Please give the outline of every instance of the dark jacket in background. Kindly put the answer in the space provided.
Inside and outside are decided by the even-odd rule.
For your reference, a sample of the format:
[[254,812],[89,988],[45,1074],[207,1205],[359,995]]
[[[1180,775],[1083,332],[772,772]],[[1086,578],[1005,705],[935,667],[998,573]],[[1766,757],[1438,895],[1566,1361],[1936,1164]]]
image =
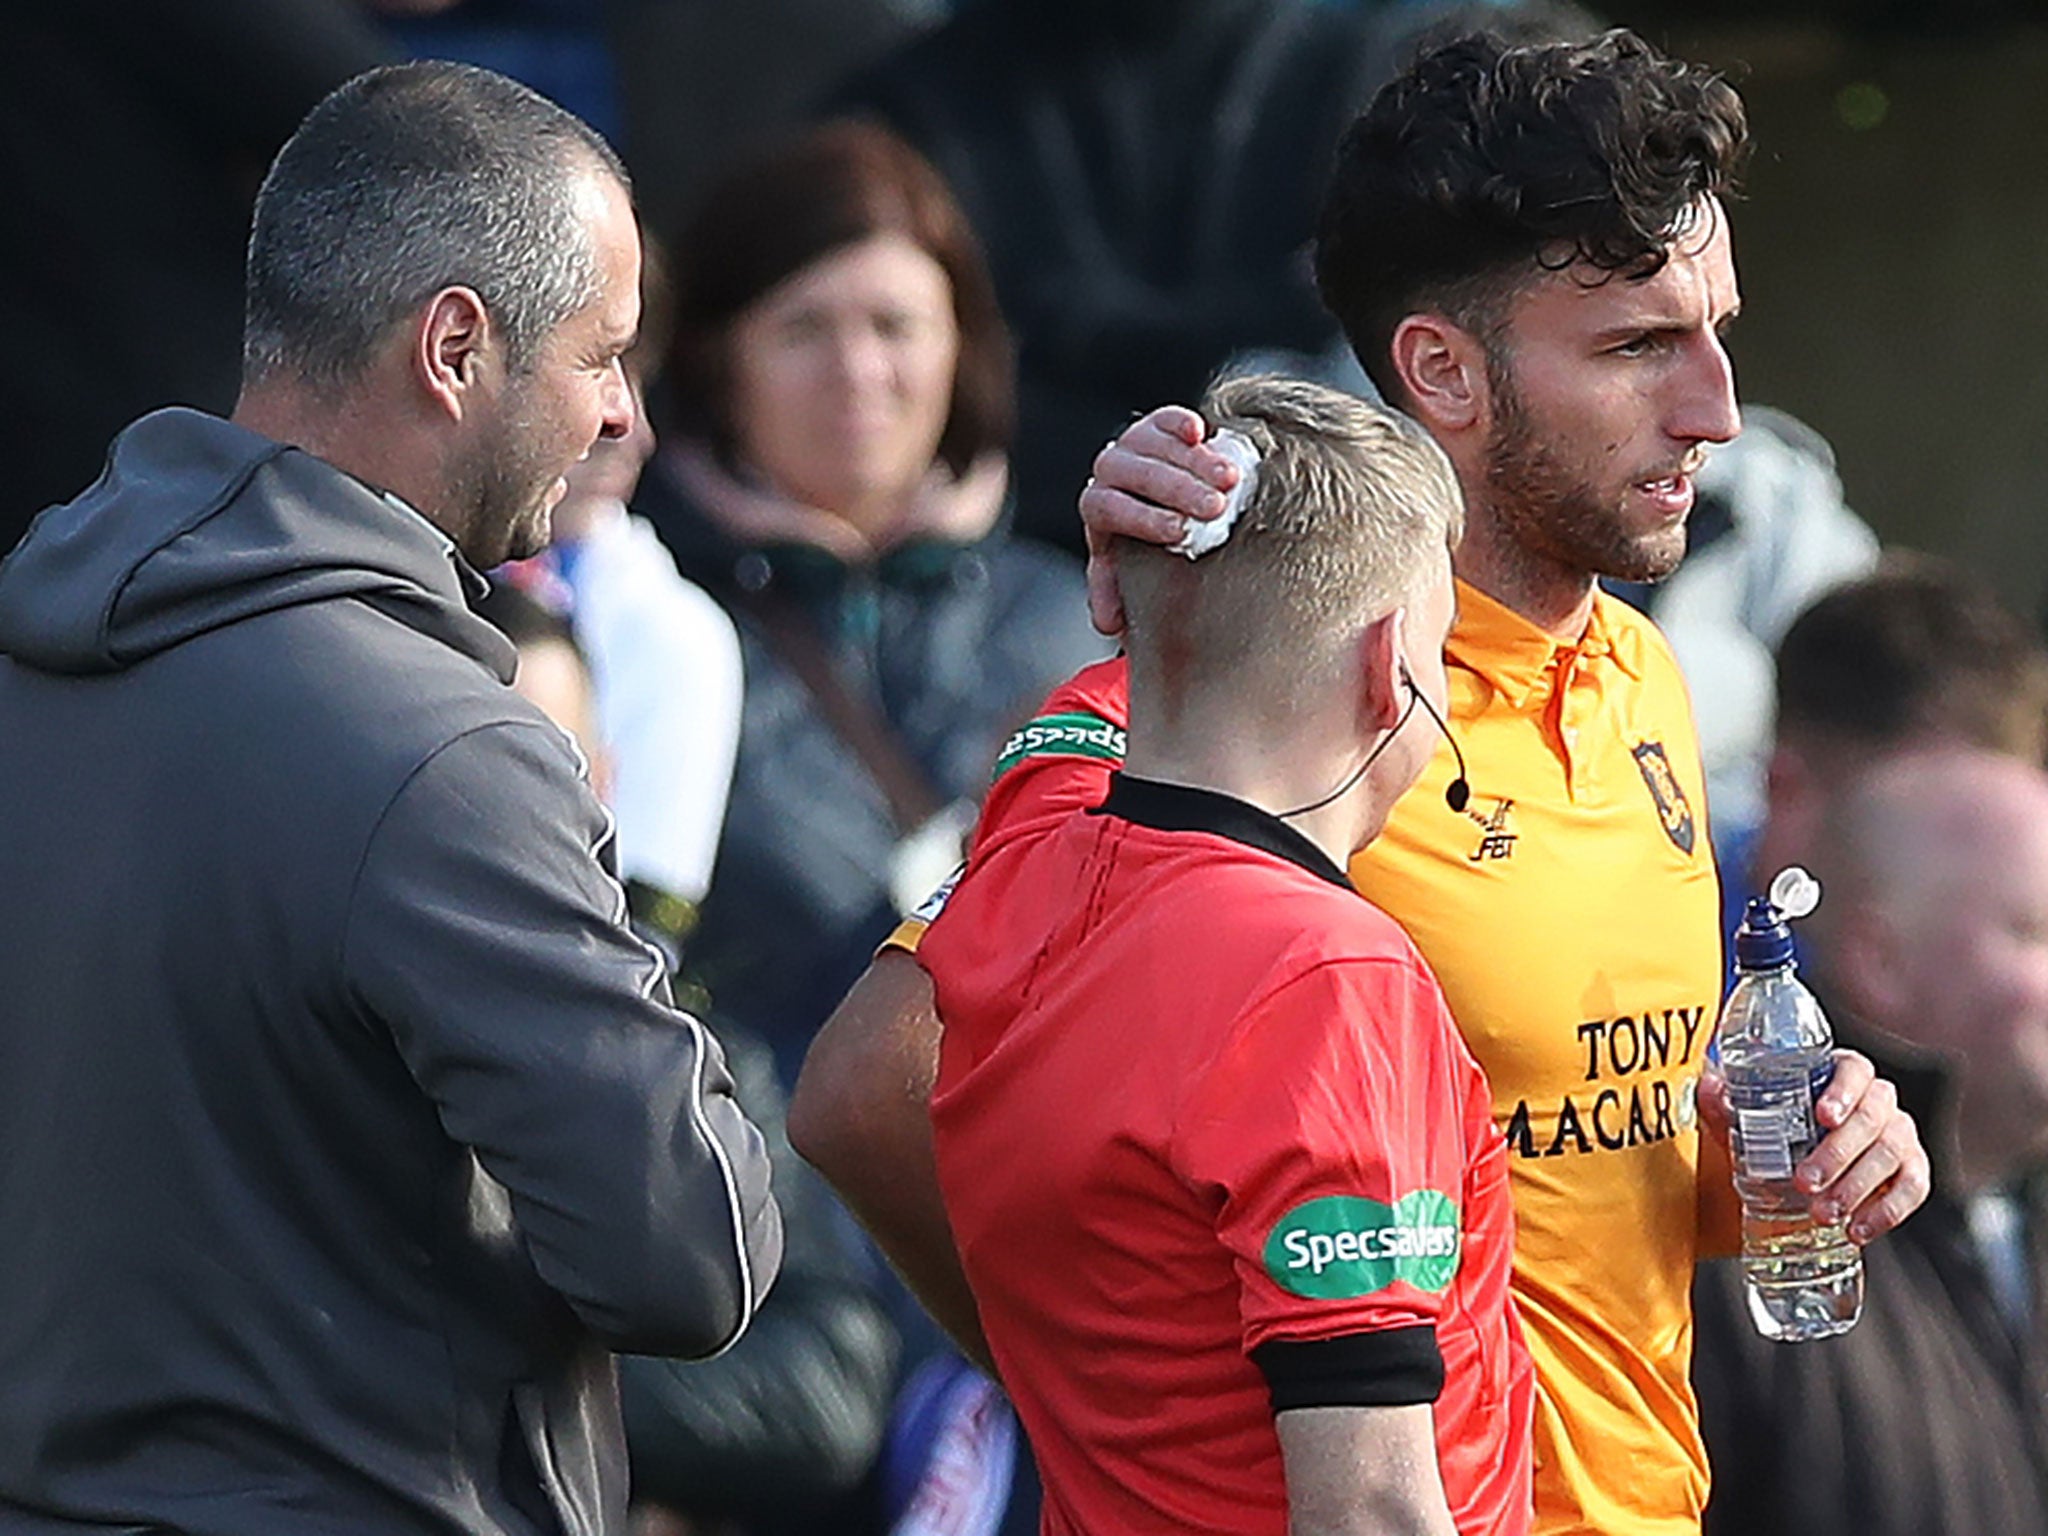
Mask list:
[[1958,1106],[1940,1068],[1867,1039],[1837,1019],[1845,1039],[1874,1058],[1920,1126],[1934,1164],[1934,1190],[1906,1223],[1865,1249],[1865,1306],[1859,1325],[1842,1337],[1792,1346],[1766,1341],[1750,1323],[1735,1260],[1702,1266],[1694,1289],[1696,1329],[1693,1373],[1712,1465],[1713,1490],[1705,1521],[1707,1536],[2035,1536],[2048,1526],[2048,1169],[2022,1184],[2033,1304],[2030,1330],[2016,1338],[1996,1305],[1962,1202],[1943,1180]]
[[596,1535],[621,1529],[624,1461],[610,1348],[701,1355],[743,1330],[777,1265],[781,1238],[760,1137],[738,1112],[717,1045],[669,1005],[656,958],[625,929],[604,816],[565,737],[507,688],[511,647],[464,606],[468,568],[425,519],[321,461],[196,411],[162,411],[117,441],[109,475],[81,500],[44,514],[0,579],[0,1183],[0,1530],[36,1533],[105,1527],[226,1536],[345,1531]]
[[806,1536],[864,1531],[866,1511],[859,1501],[882,1440],[895,1394],[898,1337],[877,1292],[878,1264],[859,1240],[858,1230],[787,1141],[785,1094],[767,1045],[744,1030],[714,1020],[712,1025],[727,1053],[741,1106],[766,1138],[787,1238],[777,1283],[743,1339],[712,1361],[689,1361],[633,1356],[619,1361],[634,1499],[663,1504],[697,1520],[733,1521],[750,1536]]
[[999,533],[967,543],[922,538],[894,548],[872,566],[849,566],[812,547],[738,544],[687,501],[658,457],[644,479],[634,507],[657,526],[684,576],[702,586],[732,612],[741,634],[745,688],[737,766],[712,885],[688,954],[709,990],[716,1011],[767,1039],[789,1084],[813,1034],[861,973],[899,916],[889,880],[899,834],[886,794],[858,753],[842,738],[764,624],[764,611],[784,613],[814,633],[850,695],[868,703],[941,800],[978,804],[1005,734],[1031,714],[1049,689],[1107,648],[1088,623],[1082,572],[1068,556]]
[[100,471],[108,442],[131,420],[159,406],[181,404],[226,412],[236,397],[242,327],[244,251],[255,193],[270,160],[312,105],[350,76],[388,60],[388,47],[356,0],[38,0],[5,7],[0,29],[0,184],[7,188],[6,236],[0,249],[0,446],[10,470],[0,494],[0,556],[11,548],[36,510],[80,493]]

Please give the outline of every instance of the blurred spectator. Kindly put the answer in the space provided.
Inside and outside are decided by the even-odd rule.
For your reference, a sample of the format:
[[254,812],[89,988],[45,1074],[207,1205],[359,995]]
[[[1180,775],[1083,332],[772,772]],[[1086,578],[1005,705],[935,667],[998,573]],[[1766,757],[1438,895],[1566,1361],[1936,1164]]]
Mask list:
[[571,596],[569,617],[590,661],[597,690],[598,714],[613,754],[613,808],[619,822],[622,866],[636,914],[673,945],[686,941],[710,882],[730,789],[741,721],[743,677],[739,639],[731,621],[711,596],[678,575],[673,559],[650,525],[625,510],[654,440],[643,413],[633,435],[601,443],[569,476],[570,491],[554,515],[554,543],[542,559],[560,573]]
[[1728,883],[1763,879],[1788,863],[1810,861],[1827,808],[1876,756],[1945,741],[2041,762],[2048,744],[2048,656],[2027,626],[2007,610],[1983,579],[1945,559],[1904,551],[1888,553],[1875,573],[1822,596],[1788,628],[1776,657],[1777,727],[1766,780],[1766,816],[1751,869],[1724,871]]
[[[567,477],[569,491],[553,512],[551,546],[538,557],[503,568],[501,576],[567,615],[595,682],[597,716],[611,756],[611,805],[619,825],[621,867],[636,923],[667,950],[677,966],[710,882],[731,783],[740,727],[743,674],[738,634],[717,601],[678,574],[672,557],[649,523],[627,512],[655,440],[644,409],[624,437],[600,440]],[[658,245],[646,245],[641,339],[623,361],[636,401],[642,402],[646,371],[666,345],[672,299]]]
[[853,83],[837,104],[882,118],[929,156],[952,185],[986,243],[1002,303],[1020,338],[1020,445],[1016,466],[1020,531],[1079,548],[1073,496],[1103,440],[1156,401],[1193,399],[1231,354],[1253,347],[1315,350],[1334,329],[1314,293],[1306,253],[1336,139],[1421,35],[1437,25],[1478,22],[1518,38],[1590,32],[1587,14],[1565,4],[1373,4],[1354,7],[1282,0],[980,0]]
[[235,401],[240,366],[243,254],[255,192],[267,163],[308,109],[335,85],[386,58],[388,51],[354,0],[66,0],[8,7],[0,69],[7,105],[0,131],[0,181],[7,186],[13,236],[0,245],[0,414],[10,478],[0,506],[0,555],[13,546],[36,511],[81,490],[98,475],[110,439],[132,419],[158,406],[182,402],[224,414]]
[[1687,553],[1677,572],[1660,585],[1623,591],[1654,617],[1672,644],[1693,693],[1707,781],[1711,832],[1718,858],[1727,869],[1745,869],[1764,814],[1764,778],[1771,747],[1774,703],[1772,652],[1798,614],[1822,592],[1871,571],[1879,557],[1878,539],[1845,502],[1832,451],[1820,434],[1791,416],[1764,406],[1746,406],[1741,436],[1711,452],[1697,480],[1697,499],[1687,527]]
[[[696,1536],[732,1531],[763,1536],[860,1529],[862,1489],[879,1449],[893,1391],[898,1339],[874,1291],[871,1262],[814,1172],[791,1152],[786,1135],[786,1103],[769,1050],[757,1037],[727,1021],[714,1021],[743,1109],[765,1137],[785,1233],[783,1270],[746,1336],[717,1359],[686,1362],[648,1357],[622,1357],[620,1375],[638,1530]],[[594,765],[605,761],[591,676],[566,621],[519,587],[499,584],[476,607],[513,641],[519,655],[515,687],[571,735]]]
[[473,607],[511,640],[518,654],[514,688],[564,730],[576,744],[588,763],[592,788],[607,806],[613,797],[610,758],[598,720],[590,668],[567,620],[516,586],[496,584]]
[[[1872,1054],[1922,1125],[1935,1162],[1935,1194],[1915,1220],[1870,1250],[1865,1321],[1846,1338],[1791,1349],[1764,1344],[1749,1322],[1734,1265],[1703,1266],[1695,1290],[1695,1370],[1717,1483],[1707,1527],[1714,1536],[1801,1530],[1921,1533],[2039,1529],[2040,1472],[2048,1466],[2039,1421],[2009,1407],[2019,1392],[2040,1403],[2042,1358],[2033,1342],[2021,1346],[1982,1304],[1984,1258],[1969,1251],[1966,1177],[1956,1158],[1958,1082],[1910,1041],[1932,1046],[1969,1023],[2027,1017],[2028,950],[2026,904],[2048,888],[2034,832],[2020,816],[2000,834],[2019,857],[1936,914],[1923,895],[1969,866],[1974,835],[1928,765],[1967,760],[1923,757],[1899,778],[1888,767],[1927,752],[1998,754],[2032,767],[2048,745],[2048,653],[1982,580],[1950,561],[1892,551],[1873,574],[1821,596],[1787,630],[1777,652],[1778,726],[1767,779],[1767,813],[1751,878],[1727,870],[1731,894],[1794,861],[1809,865],[1826,887],[1821,909],[1802,927],[1806,968],[1846,1043]],[[1896,996],[1872,992],[1871,936],[1895,925],[1916,894],[1928,920],[1896,931],[1894,961],[1953,984],[1925,1022],[1902,1018]],[[1995,1428],[1974,1451],[1964,1447],[1950,1406],[1929,1417],[1896,1384],[1925,1378],[1934,1402],[1951,1405],[1981,1393]],[[2024,805],[2033,792],[1976,765],[1956,782]],[[1953,824],[1961,866],[1928,850],[1927,828]],[[2011,1206],[1983,1205],[1998,1220]]]
[[1921,1125],[1934,1166],[1934,1192],[1914,1219],[1866,1251],[1866,1307],[1858,1328],[1839,1338],[1791,1347],[1765,1342],[1751,1326],[1733,1266],[1703,1268],[1696,1290],[1695,1378],[1716,1476],[1705,1527],[1710,1536],[1970,1536],[2048,1530],[2048,1344],[2042,1305],[2048,1277],[2048,778],[2032,763],[1953,745],[1891,758],[1853,780],[1832,783],[1813,861],[1826,887],[1824,956],[1814,975],[1841,1038],[1872,1056]]
[[740,624],[747,676],[738,766],[715,878],[692,954],[720,1010],[769,1038],[789,1080],[813,1032],[897,918],[950,871],[1005,732],[1060,678],[1103,651],[1087,620],[1079,568],[1065,557],[1011,539],[1000,526],[1012,405],[1009,345],[973,235],[934,171],[908,147],[879,127],[841,124],[808,133],[741,167],[716,187],[676,251],[678,310],[671,387],[678,427],[667,432],[638,502],[674,550],[681,570],[727,604]]

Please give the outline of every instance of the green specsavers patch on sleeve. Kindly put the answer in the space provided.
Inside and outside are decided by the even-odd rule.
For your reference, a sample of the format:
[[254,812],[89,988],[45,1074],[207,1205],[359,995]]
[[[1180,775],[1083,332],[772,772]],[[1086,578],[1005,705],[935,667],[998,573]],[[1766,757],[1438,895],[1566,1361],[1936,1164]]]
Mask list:
[[1295,1295],[1317,1299],[1348,1299],[1372,1295],[1402,1281],[1426,1293],[1442,1293],[1456,1274],[1462,1245],[1459,1212],[1454,1202],[1440,1191],[1420,1189],[1401,1197],[1392,1206],[1363,1197],[1331,1196],[1308,1201],[1294,1208],[1276,1224],[1264,1244],[1263,1259],[1273,1282]]
[[1121,764],[1126,751],[1126,730],[1093,713],[1071,712],[1038,716],[1017,730],[1005,743],[997,759],[992,777],[997,780],[1026,759],[1044,756],[1079,756]]

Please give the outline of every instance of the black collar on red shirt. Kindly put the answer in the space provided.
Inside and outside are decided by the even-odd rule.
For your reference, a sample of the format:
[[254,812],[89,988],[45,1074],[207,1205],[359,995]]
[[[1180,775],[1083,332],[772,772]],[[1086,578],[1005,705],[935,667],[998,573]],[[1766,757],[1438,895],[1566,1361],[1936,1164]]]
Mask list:
[[1344,871],[1312,840],[1267,811],[1235,797],[1216,791],[1161,782],[1114,772],[1107,798],[1089,814],[1114,816],[1161,831],[1211,833],[1272,854],[1334,884],[1352,889]]

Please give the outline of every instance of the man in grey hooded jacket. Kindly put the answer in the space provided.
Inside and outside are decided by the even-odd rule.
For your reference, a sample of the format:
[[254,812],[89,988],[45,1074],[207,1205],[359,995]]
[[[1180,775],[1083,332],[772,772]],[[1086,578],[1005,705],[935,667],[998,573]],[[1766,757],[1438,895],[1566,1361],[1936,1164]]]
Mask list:
[[658,961],[627,930],[604,814],[566,737],[510,692],[511,646],[467,609],[476,568],[537,548],[569,463],[633,420],[618,360],[638,324],[638,238],[623,172],[595,134],[519,86],[458,65],[407,65],[358,77],[310,114],[267,178],[251,239],[245,381],[233,421],[166,409],[126,430],[93,488],[42,515],[0,576],[0,1526],[3,1530],[606,1534],[624,1525],[623,1452],[609,1349],[697,1356],[724,1348],[743,1330],[778,1264],[782,1237],[760,1137],[737,1109],[719,1049],[669,1002]]

